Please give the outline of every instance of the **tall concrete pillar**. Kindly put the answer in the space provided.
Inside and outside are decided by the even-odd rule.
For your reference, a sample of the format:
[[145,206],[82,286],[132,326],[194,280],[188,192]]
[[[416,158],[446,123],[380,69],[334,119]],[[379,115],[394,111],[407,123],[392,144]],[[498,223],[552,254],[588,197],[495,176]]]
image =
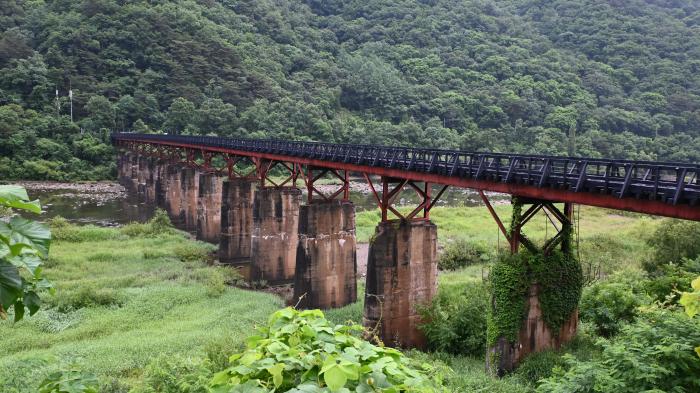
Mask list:
[[357,301],[355,214],[354,205],[348,201],[330,201],[301,206],[299,216],[299,239],[296,258],[296,270],[294,282],[294,304],[298,303],[298,307],[307,309],[314,308],[324,309],[341,307]]
[[223,179],[219,175],[212,173],[201,173],[199,176],[199,183],[198,190],[199,194],[197,203],[197,218],[196,239],[215,244],[218,244],[221,234],[221,215],[222,193],[222,185]]
[[370,244],[367,271],[364,317],[364,326],[370,329],[374,329],[385,344],[393,346],[416,348],[422,348],[426,345],[425,337],[419,329],[420,317],[416,308],[431,301],[437,290],[437,227],[429,221],[417,220],[413,221],[396,221],[380,223],[377,227],[375,235]]
[[139,160],[139,155],[135,153],[131,153],[128,157],[128,160],[126,164],[126,168],[125,187],[131,195],[135,195],[138,189]]
[[128,183],[130,178],[130,166],[131,152],[127,151],[125,152],[119,152],[117,158],[118,156],[118,183],[125,187],[128,187]]
[[156,183],[158,175],[156,162],[156,158],[147,158],[147,165],[145,181],[145,201],[149,206],[154,207],[156,203]]
[[191,233],[195,233],[197,225],[197,205],[199,181],[199,171],[190,167],[184,167],[181,172],[181,194],[180,217],[180,221],[183,225],[183,229]]
[[137,166],[136,189],[137,193],[139,202],[146,202],[146,195],[147,179],[149,176],[148,165],[149,157],[139,155],[137,159]]
[[298,240],[299,209],[301,200],[301,190],[294,187],[275,188],[270,186],[258,190],[255,194],[253,211],[254,229],[252,238],[251,281],[259,281],[263,280],[272,285],[291,283],[294,278],[296,263],[296,251]]
[[255,187],[257,181],[244,179],[224,180],[222,185],[221,218],[221,231],[219,245],[219,261],[239,268],[240,272],[245,279],[249,279],[253,228],[253,210]]
[[175,164],[167,165],[165,180],[166,185],[165,196],[165,208],[174,226],[178,227],[182,227],[182,223],[180,213],[181,213],[182,189],[181,175],[182,167]]
[[545,323],[539,299],[540,288],[538,284],[532,284],[529,289],[527,297],[527,316],[523,320],[516,342],[511,342],[505,337],[499,337],[495,345],[489,349],[489,356],[487,356],[487,367],[500,376],[512,371],[530,354],[550,349],[560,349],[562,345],[573,339],[576,334],[578,325],[578,309],[575,309],[569,319],[562,324],[558,331],[554,331]]
[[167,187],[168,183],[167,178],[168,163],[161,160],[155,161],[155,171],[156,175],[154,181],[154,191],[155,205],[159,208],[166,209],[167,191]]

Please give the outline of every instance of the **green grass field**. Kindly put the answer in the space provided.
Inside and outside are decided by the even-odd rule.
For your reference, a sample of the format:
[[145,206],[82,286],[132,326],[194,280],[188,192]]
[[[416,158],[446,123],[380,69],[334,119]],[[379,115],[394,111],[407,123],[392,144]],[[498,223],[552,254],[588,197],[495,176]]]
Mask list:
[[[74,363],[112,386],[111,391],[126,391],[143,383],[144,368],[155,358],[165,356],[196,358],[216,356],[222,359],[235,352],[245,338],[275,310],[283,306],[281,299],[268,293],[244,290],[228,285],[237,278],[229,269],[208,264],[208,255],[213,246],[189,240],[182,232],[151,233],[147,224],[133,224],[120,229],[64,225],[54,230],[58,240],[53,243],[45,274],[56,286],[56,296],[45,296],[45,306],[39,313],[16,324],[0,320],[0,335],[3,339],[0,354],[0,392],[35,391],[37,384],[50,372]],[[582,256],[598,259],[607,258],[614,264],[636,266],[647,250],[644,240],[660,221],[634,215],[618,215],[605,210],[583,208],[581,212],[580,231]],[[458,237],[497,246],[499,237],[496,225],[485,208],[436,208],[431,216],[439,228],[440,242],[444,245]],[[452,391],[516,392],[532,390],[517,375],[496,381],[485,373],[483,359],[412,352],[412,356],[431,362],[439,360],[454,367],[457,377],[450,384]],[[461,270],[440,274],[439,285],[451,285],[480,280],[487,272],[486,266],[471,266]],[[329,319],[339,323],[362,320],[362,301],[327,313]],[[377,212],[362,212],[357,215],[359,241],[367,241],[379,217]],[[526,232],[534,239],[545,237],[544,217],[537,217]],[[498,212],[507,219],[510,206],[498,206]]]
[[17,324],[7,321],[0,322],[1,349],[0,354],[0,392],[32,391],[48,372],[75,361],[83,369],[108,380],[115,379],[120,384],[132,385],[138,383],[144,367],[156,356],[178,354],[195,357],[204,355],[206,351],[219,346],[230,350],[227,356],[252,333],[255,326],[266,321],[269,314],[282,306],[282,300],[270,294],[243,290],[226,285],[226,281],[232,278],[229,269],[208,266],[200,260],[211,246],[189,240],[179,233],[156,236],[128,236],[116,229],[86,228],[71,231],[70,237],[80,241],[58,241],[53,243],[46,275],[57,286],[54,298],[47,296],[47,308]]

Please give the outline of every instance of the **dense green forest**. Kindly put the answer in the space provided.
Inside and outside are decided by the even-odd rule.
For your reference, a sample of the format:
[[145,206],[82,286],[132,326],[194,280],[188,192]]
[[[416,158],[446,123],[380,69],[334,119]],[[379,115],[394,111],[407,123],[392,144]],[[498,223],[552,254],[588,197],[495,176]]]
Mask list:
[[[692,0],[362,0],[151,0],[0,0],[0,179],[23,178],[63,180],[109,178],[115,167],[107,137],[110,131],[149,131],[386,144],[626,158],[700,162],[700,3]],[[70,113],[68,90],[73,90],[73,122]]]

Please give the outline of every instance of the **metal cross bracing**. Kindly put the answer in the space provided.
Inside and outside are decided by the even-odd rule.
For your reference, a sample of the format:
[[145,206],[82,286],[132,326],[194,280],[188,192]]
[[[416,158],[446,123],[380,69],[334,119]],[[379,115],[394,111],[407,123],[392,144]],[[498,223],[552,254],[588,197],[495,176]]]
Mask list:
[[303,174],[298,170],[304,165],[317,171],[326,169],[340,175],[343,171],[394,179],[450,186],[505,193],[520,197],[588,205],[700,221],[700,166],[695,164],[664,162],[618,160],[515,154],[468,152],[449,150],[269,140],[240,139],[217,137],[120,133],[112,135],[113,144],[137,151],[179,151],[168,158],[195,165],[202,165],[202,159],[196,160],[193,155],[212,154],[228,154],[234,157],[244,157],[252,161],[262,159],[285,163],[292,174],[297,167],[297,177]]

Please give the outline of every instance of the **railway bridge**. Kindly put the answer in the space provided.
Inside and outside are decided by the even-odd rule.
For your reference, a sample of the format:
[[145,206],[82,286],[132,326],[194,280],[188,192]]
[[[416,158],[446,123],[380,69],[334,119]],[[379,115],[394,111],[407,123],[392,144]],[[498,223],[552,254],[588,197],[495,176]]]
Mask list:
[[[700,221],[700,166],[692,164],[474,152],[448,150],[194,136],[119,133],[111,135],[118,152],[119,181],[145,202],[164,208],[176,226],[194,233],[198,239],[218,244],[220,262],[239,268],[245,279],[273,284],[294,283],[294,303],[305,308],[337,308],[357,301],[355,210],[349,199],[349,177],[359,175],[367,181],[382,214],[369,248],[364,313],[364,325],[377,329],[380,338],[390,346],[423,347],[425,339],[418,327],[420,319],[415,307],[431,300],[437,290],[437,228],[430,220],[430,211],[449,186],[477,190],[515,254],[521,247],[541,252],[570,248],[566,235],[572,229],[574,203],[675,218]],[[543,323],[535,289],[526,300],[529,307],[517,340],[494,348],[500,360],[499,369],[511,370],[529,353],[561,345],[575,334],[578,319],[576,310],[559,331],[553,332]],[[527,207],[507,229],[486,197],[486,191],[510,194]],[[542,246],[534,244],[521,232],[524,225],[542,209],[559,230]],[[398,209],[394,204],[405,189],[417,193],[419,202],[412,210]],[[318,184],[328,177],[336,179],[337,189],[331,192]],[[307,201],[302,203],[302,187]]]

